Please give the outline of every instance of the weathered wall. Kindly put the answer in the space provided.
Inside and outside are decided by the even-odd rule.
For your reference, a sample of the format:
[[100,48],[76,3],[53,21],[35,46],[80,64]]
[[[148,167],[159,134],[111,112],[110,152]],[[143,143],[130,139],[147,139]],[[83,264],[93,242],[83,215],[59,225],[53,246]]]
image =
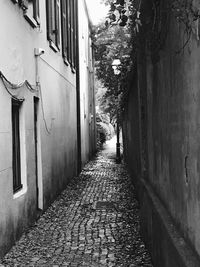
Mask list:
[[[25,99],[22,105],[23,108],[21,116],[23,122],[21,127],[23,152],[23,167],[22,165],[24,183],[23,189],[19,194],[13,195],[12,154],[11,104],[11,97],[6,91],[1,81],[0,83],[0,112],[1,116],[0,123],[0,215],[0,255],[2,255],[19,236],[26,226],[35,219],[37,214],[37,200],[41,209],[46,209],[48,205],[56,196],[60,191],[64,189],[68,181],[76,174],[77,166],[77,132],[76,109],[76,74],[71,72],[71,68],[63,63],[61,52],[54,52],[49,46],[46,35],[46,12],[45,1],[40,1],[40,15],[41,23],[40,28],[33,29],[23,16],[23,11],[11,1],[5,0],[0,1],[0,12],[1,22],[0,33],[2,37],[0,45],[0,69],[8,79],[14,83],[27,79],[32,85],[36,85],[36,65],[34,53],[34,48],[40,47],[45,49],[45,54],[38,58],[38,71],[41,87],[41,94],[33,94],[26,89],[22,93]],[[34,125],[34,109],[33,96],[35,95],[39,97],[39,111],[38,138],[39,142],[38,149],[38,177],[40,200],[37,199],[36,188],[36,171],[35,148]]]
[[[46,62],[40,61],[41,68],[41,84],[42,96],[45,100],[43,105],[45,118],[48,130],[44,126],[44,121],[41,120],[41,145],[43,178],[44,198],[44,206],[47,206],[66,185],[70,178],[76,174],[77,154],[76,114],[76,90],[75,86],[65,79],[60,79],[58,74],[52,69],[45,66]],[[49,76],[48,82],[44,79]],[[45,75],[42,75],[43,70]]]
[[130,79],[130,87],[129,94],[126,101],[125,108],[124,112],[122,116],[122,128],[123,138],[124,154],[125,160],[126,162],[132,177],[134,178],[134,182],[137,187],[139,188],[140,179],[141,175],[141,171],[140,148],[140,133],[139,114],[138,91],[137,81],[137,77],[136,73],[131,75],[133,76]]
[[94,75],[93,56],[92,52],[91,29],[91,25],[88,19],[88,14],[85,3],[84,1],[79,1],[79,18],[80,22],[79,31],[79,45],[80,67],[80,110],[81,130],[82,128],[81,135],[81,155],[82,165],[84,165],[92,155],[96,149],[95,126],[95,116],[94,93]]
[[179,228],[186,238],[190,240],[196,251],[200,254],[200,227],[199,222],[200,218],[199,185],[199,170],[198,165],[200,148],[199,143],[200,139],[200,135],[198,130],[199,126],[200,99],[199,88],[200,80],[198,70],[199,66],[200,52],[198,42],[193,34],[190,43],[183,51],[177,54],[177,49],[183,45],[185,39],[183,39],[183,28],[172,18],[169,36],[168,36],[164,50],[160,54],[160,60],[153,65],[150,60],[147,66],[147,93],[148,105],[147,109],[148,123],[148,148],[149,170],[149,180],[174,219]]
[[[139,95],[138,102],[140,106],[139,112],[141,129],[140,138],[140,143],[145,146],[146,154],[141,156],[141,162],[146,161],[147,174],[145,176],[143,170],[135,175],[142,173],[141,182],[141,192],[140,197],[142,220],[142,228],[146,241],[150,248],[155,266],[200,266],[199,256],[200,256],[200,212],[199,178],[200,172],[199,168],[200,142],[199,124],[200,104],[200,77],[199,73],[200,63],[200,55],[199,42],[196,37],[197,27],[193,24],[193,31],[190,41],[183,50],[182,48],[186,40],[183,26],[176,21],[172,15],[168,23],[168,33],[164,46],[157,55],[152,55],[148,49],[140,47],[140,52],[138,60],[138,78],[137,76]],[[147,98],[143,99],[145,106],[145,118],[142,117],[143,108],[141,102],[141,97]],[[130,105],[134,103],[133,99],[129,99],[128,113],[131,113],[132,109]],[[132,138],[130,147],[137,145],[135,138]],[[132,115],[132,126],[134,132],[135,119]],[[142,145],[140,151],[136,151],[140,156],[143,152]],[[136,160],[133,157],[131,166],[135,165]],[[131,158],[129,154],[128,159],[130,166]],[[165,223],[168,219],[168,225]],[[144,167],[142,162],[141,166]]]

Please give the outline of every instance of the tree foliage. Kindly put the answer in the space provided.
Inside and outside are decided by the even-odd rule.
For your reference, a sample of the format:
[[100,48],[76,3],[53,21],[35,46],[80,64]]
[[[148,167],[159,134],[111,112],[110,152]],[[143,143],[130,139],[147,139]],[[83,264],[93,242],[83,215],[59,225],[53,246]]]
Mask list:
[[[110,5],[110,10],[106,19],[105,22],[95,27],[95,40],[96,50],[95,54],[96,64],[96,75],[98,80],[100,80],[106,90],[102,96],[101,103],[101,107],[110,114],[111,120],[115,120],[116,115],[123,103],[124,95],[126,95],[128,84],[128,77],[130,72],[136,64],[136,51],[135,34],[137,31],[137,26],[140,24],[137,11],[137,0],[102,0],[103,4]],[[112,66],[113,59],[120,59],[121,62],[119,75],[115,75]]]
[[[127,75],[130,68],[130,53],[131,49],[130,40],[130,36],[127,30],[119,26],[111,27],[106,27],[103,23],[96,28],[96,51],[95,55],[96,63],[96,75],[106,89],[102,97],[101,103],[101,107],[104,107],[104,111],[110,113],[111,119],[115,117],[116,110],[119,105],[119,101],[123,92],[125,86]],[[112,67],[112,63],[114,59],[120,59],[121,63],[120,70],[120,75],[115,75]]]
[[[146,46],[151,54],[152,61],[159,60],[159,52],[164,48],[169,26],[169,18],[173,13],[178,23],[182,23],[185,27],[185,31],[187,38],[182,48],[177,51],[181,51],[187,44],[196,25],[200,21],[199,9],[195,8],[192,0],[169,0],[171,1],[159,0],[144,1],[138,0],[102,0],[103,3],[110,6],[109,12],[105,22],[99,25],[95,29],[95,35],[96,51],[95,55],[96,59],[96,75],[103,85],[105,89],[102,95],[101,106],[106,112],[110,113],[111,119],[114,118],[120,106],[124,105],[124,101],[128,88],[128,74],[136,69],[136,57],[138,45],[143,45],[142,40],[145,40]],[[112,67],[112,61],[117,58],[121,60],[120,75],[115,76]],[[197,35],[197,39],[200,40],[200,35],[198,30]],[[141,31],[141,27],[143,27],[144,31]],[[141,38],[142,34],[146,34]]]

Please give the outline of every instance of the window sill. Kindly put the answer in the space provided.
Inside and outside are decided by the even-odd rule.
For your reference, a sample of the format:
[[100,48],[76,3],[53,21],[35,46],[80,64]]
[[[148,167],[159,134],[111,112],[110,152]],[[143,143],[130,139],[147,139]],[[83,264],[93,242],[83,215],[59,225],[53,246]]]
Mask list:
[[72,74],[73,72],[75,75],[76,71],[75,68],[72,66],[71,67]]
[[24,11],[24,17],[30,24],[30,25],[34,28],[38,27],[38,22],[32,17],[28,15],[26,11]]
[[53,51],[54,49],[54,52],[59,52],[59,49],[58,48],[53,41],[50,40],[49,43],[50,49],[51,47]]
[[76,73],[76,71],[74,67],[72,65],[67,59],[67,57],[63,56],[63,60],[67,67],[68,66],[70,65],[72,73]]
[[23,187],[21,183],[21,185],[16,188],[15,187],[14,194],[15,194],[19,192],[19,190],[20,192]]
[[23,187],[22,188],[15,192],[14,191],[13,199],[16,199],[20,197],[26,193],[27,192],[27,188]]
[[69,63],[66,57],[63,57],[63,60],[67,67],[68,65],[69,67]]

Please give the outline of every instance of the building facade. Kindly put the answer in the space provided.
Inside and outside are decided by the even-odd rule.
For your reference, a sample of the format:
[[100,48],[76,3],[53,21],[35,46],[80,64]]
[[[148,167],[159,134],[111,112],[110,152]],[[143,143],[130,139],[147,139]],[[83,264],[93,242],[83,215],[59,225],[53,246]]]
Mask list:
[[[80,81],[80,112],[81,116],[80,121],[80,125],[81,129],[85,129],[81,133],[81,151],[82,165],[84,165],[92,155],[95,149],[96,145],[96,129],[95,106],[94,83],[94,61],[92,45],[92,29],[90,19],[88,20],[89,16],[85,1],[80,1],[79,4],[78,17],[81,22],[79,29],[79,58],[80,66],[79,64],[80,74],[79,73]],[[87,89],[89,83],[89,91]]]
[[[2,256],[19,237],[25,228],[35,220],[39,213],[47,207],[66,186],[69,180],[73,178],[95,150],[94,140],[95,128],[92,118],[95,117],[92,100],[93,89],[92,64],[88,70],[88,77],[84,81],[80,77],[82,63],[80,55],[87,50],[85,57],[86,62],[92,62],[92,49],[90,35],[90,22],[86,11],[82,17],[79,5],[83,5],[87,11],[84,1],[67,1],[63,0],[51,1],[37,1],[3,0],[0,4],[0,14],[2,23],[0,29],[2,40],[0,46],[0,74],[1,78],[0,85],[0,108],[1,112],[0,129],[0,211],[1,215],[0,222],[0,252]],[[85,43],[80,46],[79,34],[81,27],[85,21]],[[82,95],[85,95],[85,107],[82,111]],[[85,117],[89,119],[84,123],[80,123]]]

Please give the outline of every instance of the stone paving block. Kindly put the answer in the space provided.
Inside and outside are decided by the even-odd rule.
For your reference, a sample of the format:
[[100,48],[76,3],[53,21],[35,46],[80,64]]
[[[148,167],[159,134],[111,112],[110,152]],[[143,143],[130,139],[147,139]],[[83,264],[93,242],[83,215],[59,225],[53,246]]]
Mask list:
[[0,260],[0,267],[19,266],[19,267],[28,266],[50,267],[65,266],[73,267],[74,266],[101,267],[124,266],[122,267],[137,266],[152,266],[150,256],[143,243],[140,235],[138,203],[135,196],[135,192],[124,165],[115,163],[114,156],[115,151],[105,150],[98,153],[97,157],[86,165],[80,175],[72,180],[64,191],[34,225],[16,244],[4,258]]

